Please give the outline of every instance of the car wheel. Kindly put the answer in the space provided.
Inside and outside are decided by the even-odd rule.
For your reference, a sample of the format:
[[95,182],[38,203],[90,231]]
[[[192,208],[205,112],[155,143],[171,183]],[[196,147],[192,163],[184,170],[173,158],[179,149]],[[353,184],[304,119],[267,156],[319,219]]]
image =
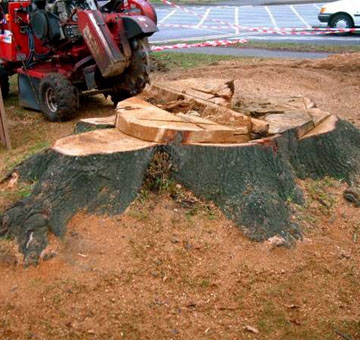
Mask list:
[[343,14],[337,14],[339,15],[335,15],[331,20],[329,25],[331,28],[340,29],[347,29],[355,27],[352,19],[349,15]]

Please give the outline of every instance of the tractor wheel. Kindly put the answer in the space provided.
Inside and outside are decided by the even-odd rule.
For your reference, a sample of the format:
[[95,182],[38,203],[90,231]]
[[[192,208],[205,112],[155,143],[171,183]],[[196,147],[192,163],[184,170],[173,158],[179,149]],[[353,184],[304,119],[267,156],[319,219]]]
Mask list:
[[116,107],[118,102],[125,99],[136,95],[142,92],[146,85],[150,82],[149,78],[150,72],[150,55],[149,57],[150,49],[147,37],[135,39],[130,42],[133,54],[132,59],[130,64],[123,74],[116,78],[111,95],[111,99]]
[[1,90],[3,98],[5,98],[8,96],[9,92],[9,78],[8,73],[3,65],[0,65],[0,80]]
[[40,84],[40,106],[41,110],[47,119],[52,122],[59,121],[69,120],[76,110],[77,108],[77,89],[72,85],[70,81],[60,74],[52,73],[43,78]]

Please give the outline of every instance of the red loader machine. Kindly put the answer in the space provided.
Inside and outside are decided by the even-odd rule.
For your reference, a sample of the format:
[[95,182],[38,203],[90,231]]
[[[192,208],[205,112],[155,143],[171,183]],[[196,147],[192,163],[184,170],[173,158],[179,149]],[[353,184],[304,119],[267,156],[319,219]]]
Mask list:
[[19,101],[21,106],[42,111],[49,121],[56,121],[70,119],[78,107],[80,94],[102,93],[106,96],[110,96],[115,105],[120,101],[141,92],[149,81],[150,66],[148,37],[157,31],[157,18],[153,6],[146,0],[113,0],[103,3],[92,0],[22,0],[0,2],[0,78],[2,94],[5,98],[9,92],[9,75],[18,74]]

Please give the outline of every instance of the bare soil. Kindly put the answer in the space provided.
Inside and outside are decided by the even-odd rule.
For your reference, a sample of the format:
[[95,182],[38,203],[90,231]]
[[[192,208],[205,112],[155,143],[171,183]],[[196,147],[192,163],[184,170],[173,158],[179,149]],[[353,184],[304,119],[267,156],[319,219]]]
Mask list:
[[[275,242],[256,243],[249,240],[209,202],[202,202],[168,179],[164,179],[159,192],[155,193],[145,188],[122,216],[95,216],[82,211],[69,222],[67,235],[62,239],[52,238],[41,265],[24,269],[13,241],[0,240],[0,339],[260,339],[350,339],[360,339],[360,210],[342,198],[345,183],[326,178],[321,181],[299,181],[306,194],[305,206],[292,206],[294,220],[302,225],[305,238],[293,248],[277,247]],[[320,109],[334,113],[360,127],[360,90],[360,55],[333,56],[323,61],[244,60],[223,62],[209,67],[153,74],[153,80],[160,81],[193,77],[234,79],[237,91],[264,95],[308,96]],[[15,148],[10,152],[0,149],[0,174],[4,174],[11,165],[23,157],[52,143],[58,138],[70,134],[76,121],[51,124],[42,120],[39,114],[19,109],[13,96],[6,104],[10,123],[10,132]],[[112,104],[97,97],[84,104],[77,118],[112,115]],[[27,195],[32,187],[0,186],[0,211],[14,200]]]

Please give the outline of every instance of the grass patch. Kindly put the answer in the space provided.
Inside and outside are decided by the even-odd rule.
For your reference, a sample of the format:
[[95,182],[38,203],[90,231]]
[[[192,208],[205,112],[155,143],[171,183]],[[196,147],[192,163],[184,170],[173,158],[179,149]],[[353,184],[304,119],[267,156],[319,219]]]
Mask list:
[[42,150],[49,147],[51,143],[48,139],[48,132],[50,128],[49,123],[44,121],[42,117],[39,113],[20,107],[18,101],[17,76],[12,76],[10,79],[10,94],[4,102],[7,116],[9,121],[10,137],[12,146],[12,150],[6,150],[4,146],[0,145],[0,178],[12,169],[16,165],[25,159]]
[[15,151],[11,150],[10,152],[3,147],[0,147],[0,156],[3,152],[5,156],[4,159],[4,167],[0,167],[0,175],[3,174],[3,175],[7,173],[12,170],[15,166],[23,161],[27,158],[51,146],[49,141],[38,141],[33,144],[29,146],[27,150],[24,152],[15,154]]
[[[319,222],[323,216],[330,218],[334,213],[335,206],[337,201],[337,190],[341,185],[341,181],[330,177],[324,177],[323,179],[319,180],[308,179],[303,182],[302,187],[305,193],[305,203],[302,205],[296,204],[289,200],[288,203],[293,213],[297,223],[301,224],[304,231],[309,235],[313,234],[315,232],[319,232]],[[353,240],[355,244],[357,241],[357,226],[353,225]]]
[[133,218],[138,221],[145,221],[149,220],[150,216],[149,215],[149,211],[146,209],[140,209],[140,207],[134,207],[134,208],[128,211],[127,215]]
[[327,45],[304,43],[299,43],[277,42],[253,41],[249,41],[245,44],[239,44],[232,46],[239,48],[252,48],[272,50],[286,51],[301,52],[313,52],[336,53],[349,53],[360,52],[360,45]]
[[318,181],[312,180],[306,180],[305,185],[306,191],[309,197],[309,204],[312,205],[317,202],[316,207],[319,212],[326,216],[329,216],[335,203],[335,199],[334,195],[330,192],[329,188],[332,188],[336,186],[337,182],[336,180],[329,177],[325,177],[324,179]]
[[[327,45],[307,43],[285,42],[258,41],[250,40],[244,44],[237,44],[227,47],[217,47],[224,50],[224,55],[208,55],[200,53],[189,54],[187,53],[182,53],[154,52],[153,55],[163,61],[165,61],[169,57],[175,61],[180,61],[178,66],[181,66],[181,58],[188,62],[190,59],[200,60],[201,62],[206,61],[207,58],[211,59],[215,57],[211,62],[223,60],[227,60],[223,58],[228,58],[232,59],[237,58],[246,58],[241,56],[226,56],[226,48],[253,49],[259,49],[283,51],[298,52],[307,52],[340,53],[353,53],[360,52],[360,45]],[[172,41],[171,44],[184,43],[184,41]],[[203,40],[190,41],[193,43],[203,42]],[[171,58],[174,55],[179,55],[179,59]]]
[[0,193],[0,199],[4,199],[8,201],[9,202],[16,202],[17,200],[26,198],[30,196],[32,192],[33,188],[36,183],[36,182],[27,183],[25,182],[20,182],[16,190],[1,190]]
[[211,55],[204,54],[198,53],[191,54],[183,53],[154,52],[152,55],[153,58],[161,63],[166,65],[169,68],[178,67],[184,69],[188,69],[195,68],[201,66],[216,65],[218,62],[226,60],[232,60],[241,58],[242,57]]

